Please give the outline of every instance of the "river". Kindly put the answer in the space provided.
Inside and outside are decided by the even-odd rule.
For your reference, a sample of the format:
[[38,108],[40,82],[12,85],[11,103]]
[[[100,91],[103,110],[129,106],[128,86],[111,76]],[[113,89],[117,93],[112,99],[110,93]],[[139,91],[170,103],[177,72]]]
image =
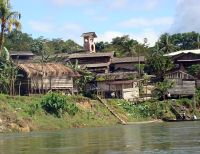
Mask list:
[[118,125],[109,127],[87,128],[81,128],[69,129],[60,131],[46,132],[16,133],[0,134],[0,154],[123,154],[146,153],[154,153],[152,154],[161,153],[163,154],[168,153],[200,153],[200,122],[189,122],[167,123],[161,123],[142,124],[132,125],[124,125],[126,126]]

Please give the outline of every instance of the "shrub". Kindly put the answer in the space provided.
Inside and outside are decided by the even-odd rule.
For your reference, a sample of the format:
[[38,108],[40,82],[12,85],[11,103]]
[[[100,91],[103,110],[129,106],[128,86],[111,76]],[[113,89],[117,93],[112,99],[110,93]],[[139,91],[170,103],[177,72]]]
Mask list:
[[177,103],[185,106],[188,108],[192,108],[193,102],[194,101],[186,98],[184,98],[182,99],[177,100]]
[[33,116],[36,112],[41,111],[41,104],[39,103],[34,103],[30,105],[28,110],[27,111],[30,116]]
[[118,105],[124,107],[122,108],[126,110],[125,111],[129,113],[132,117],[141,118],[153,117],[154,118],[162,118],[164,110],[164,107],[162,103],[158,102],[146,102],[139,104],[135,105],[125,101],[120,101],[118,104]]
[[78,108],[75,104],[69,103],[67,103],[66,97],[58,93],[49,93],[51,94],[47,94],[44,99],[43,99],[41,103],[41,107],[47,112],[51,114],[53,114],[57,116],[57,117],[61,117],[66,111],[69,115],[74,115],[78,112]]

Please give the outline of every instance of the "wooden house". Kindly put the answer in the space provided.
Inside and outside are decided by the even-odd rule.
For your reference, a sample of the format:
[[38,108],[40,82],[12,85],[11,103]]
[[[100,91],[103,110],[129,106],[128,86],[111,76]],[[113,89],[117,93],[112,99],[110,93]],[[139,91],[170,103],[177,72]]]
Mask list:
[[196,85],[195,82],[195,78],[191,75],[190,75],[187,73],[181,70],[176,70],[172,71],[169,71],[171,72],[167,73],[165,77],[170,80],[174,82],[174,87],[170,89],[168,89],[168,91],[171,95],[172,96],[193,96],[195,92]]
[[173,60],[174,64],[178,65],[179,68],[185,68],[185,69],[190,66],[194,64],[200,64],[200,49],[195,49],[197,50],[183,50],[175,52],[174,52],[164,55],[169,57]]
[[41,93],[45,93],[51,90],[54,91],[58,91],[56,90],[62,91],[66,93],[73,93],[73,77],[80,75],[69,68],[61,64],[49,63],[42,64],[36,63],[24,63],[22,64],[18,64],[19,70],[19,75],[17,87],[16,87],[19,94],[22,95],[36,94]]
[[139,92],[138,81],[137,77],[138,73],[136,72],[122,72],[120,73],[114,73],[98,74],[96,75],[95,86],[95,90],[98,96],[99,96],[102,98],[119,98],[128,100],[132,100],[138,98],[139,96]]
[[108,73],[112,57],[113,57],[113,53],[111,52],[107,52],[109,53],[82,53],[70,54],[66,62],[70,62],[69,61],[73,64],[75,64],[77,61],[80,68],[86,69],[92,72],[97,73]]
[[145,58],[144,56],[140,56],[138,57],[127,57],[119,58],[113,57],[110,67],[110,70],[113,72],[125,72],[130,71],[130,72],[134,71],[138,71],[138,67],[137,65],[146,63],[145,62]]
[[35,56],[35,54],[34,54],[30,51],[11,51],[10,54],[11,59],[15,62],[24,63],[25,62],[29,62],[33,60]]

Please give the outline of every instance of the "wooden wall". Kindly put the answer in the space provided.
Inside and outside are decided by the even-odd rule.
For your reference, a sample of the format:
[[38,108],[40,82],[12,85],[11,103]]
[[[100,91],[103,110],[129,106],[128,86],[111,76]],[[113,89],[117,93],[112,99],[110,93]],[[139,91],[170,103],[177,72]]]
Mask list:
[[184,81],[183,79],[182,83],[178,83],[172,88],[167,91],[172,95],[193,95],[195,92],[195,81]]
[[[114,98],[119,98],[128,100],[132,100],[139,97],[139,87],[137,86],[137,82],[131,81],[128,83],[123,83],[123,81],[116,81],[117,82],[119,83],[115,83],[115,81],[104,81],[105,82],[97,82],[97,89],[98,89],[97,93],[103,98],[108,98],[106,97],[110,95],[105,96],[107,95],[105,94],[112,93],[114,92],[116,97]],[[108,97],[111,98],[111,97],[112,96]]]
[[133,66],[137,64],[135,63],[120,63],[118,64],[112,64],[112,68],[115,70],[122,69],[124,69],[132,71],[136,71],[137,70],[136,66]]
[[31,83],[31,89],[42,89],[42,81],[43,83],[43,89],[64,89],[73,88],[73,81],[72,77],[68,77],[65,76],[61,77],[47,77],[43,78],[43,81],[41,77],[37,77],[33,78],[30,79]]

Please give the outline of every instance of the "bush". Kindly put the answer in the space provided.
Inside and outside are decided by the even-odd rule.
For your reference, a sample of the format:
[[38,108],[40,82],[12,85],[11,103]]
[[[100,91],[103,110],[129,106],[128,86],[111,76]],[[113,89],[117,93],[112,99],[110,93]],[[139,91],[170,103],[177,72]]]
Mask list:
[[47,94],[44,99],[43,99],[41,103],[41,107],[47,112],[51,114],[53,114],[57,116],[57,117],[61,117],[66,111],[69,115],[74,115],[78,112],[78,108],[75,104],[69,103],[67,102],[66,97],[67,96],[64,96],[58,93],[49,93],[51,94]]
[[122,101],[118,103],[118,105],[124,107],[122,108],[126,110],[125,111],[129,113],[132,117],[139,118],[146,118],[150,117],[157,118],[162,118],[164,110],[164,107],[162,103],[160,102],[146,102],[139,104],[135,105],[125,101]]
[[41,111],[41,104],[39,103],[35,103],[30,105],[28,110],[27,111],[30,116],[34,116],[32,115],[36,114],[36,112]]
[[177,102],[178,104],[186,106],[188,108],[192,108],[193,102],[194,101],[186,98],[181,99],[177,100]]

